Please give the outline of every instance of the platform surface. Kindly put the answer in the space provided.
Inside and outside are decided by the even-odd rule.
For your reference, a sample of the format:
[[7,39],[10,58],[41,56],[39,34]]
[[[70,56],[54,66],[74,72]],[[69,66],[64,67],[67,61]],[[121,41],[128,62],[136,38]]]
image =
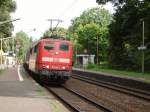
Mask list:
[[59,101],[50,93],[44,88],[34,81],[25,71],[22,66],[19,66],[10,68],[5,69],[1,74],[0,72],[0,112],[69,112],[69,110],[60,103],[62,102]]

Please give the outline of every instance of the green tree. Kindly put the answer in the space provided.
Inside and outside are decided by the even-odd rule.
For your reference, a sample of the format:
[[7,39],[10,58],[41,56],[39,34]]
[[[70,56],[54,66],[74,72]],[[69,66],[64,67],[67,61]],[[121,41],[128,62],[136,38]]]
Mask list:
[[51,32],[51,29],[46,30],[44,33],[42,38],[52,37],[50,36],[55,35],[57,37],[58,37],[68,38],[69,40],[69,36],[67,37],[67,33],[69,33],[66,31],[68,30],[62,27],[58,27],[54,29],[53,28]]
[[17,33],[16,34],[16,38],[15,36],[16,42],[16,48],[17,52],[16,50],[17,54],[17,59],[20,61],[22,61],[26,52],[26,51],[30,46],[30,40],[28,36],[25,32],[21,31]]
[[48,30],[44,32],[43,37],[48,37],[52,35],[52,32],[49,30]]
[[[15,11],[16,7],[16,3],[14,1],[10,0],[0,0],[0,22],[6,21],[7,20],[11,20],[10,13]],[[6,24],[1,24],[0,27],[0,38],[4,38],[12,35],[11,34],[11,33],[13,29],[13,27],[12,23],[4,23]]]
[[111,23],[112,19],[112,15],[106,10],[102,8],[93,8],[85,11],[79,16],[81,17],[76,17],[76,18],[72,20],[72,24],[69,28],[69,31],[73,33],[76,32],[77,32],[78,37],[77,39],[80,46],[81,46],[80,49],[82,48],[83,49],[79,52],[82,53],[83,53],[84,49],[87,49],[89,53],[96,54],[97,54],[96,50],[97,44],[97,37],[98,39],[99,53],[98,53],[101,58],[102,62],[104,60],[106,60],[107,56],[107,51],[106,53],[108,46],[108,25]]
[[108,10],[101,8],[98,7],[96,8],[89,9],[83,12],[80,16],[81,17],[76,17],[75,19],[71,20],[71,24],[72,24],[69,28],[69,30],[73,32],[73,31],[77,31],[76,30],[79,26],[81,23],[83,26],[90,23],[94,23],[99,25],[101,27],[106,27],[110,24],[112,19],[112,15],[108,12]]
[[14,12],[16,8],[16,2],[12,0],[0,0],[0,8],[1,10],[5,10],[9,12]]
[[78,37],[79,35],[78,41],[82,46],[83,47],[82,52],[83,52],[85,48],[88,52],[88,53],[92,53],[93,54],[94,53],[95,55],[96,42],[97,36],[98,38],[100,34],[99,27],[97,24],[91,23],[92,24],[87,24],[83,26],[84,25],[80,25],[77,30]]
[[106,0],[97,0],[97,3],[102,4],[100,3],[104,4],[109,1],[113,3],[116,8],[116,12],[114,15],[114,20],[110,26],[110,31],[109,29],[110,35],[110,39],[109,37],[110,43],[110,55],[109,61],[111,65],[118,68],[119,67],[123,68],[140,70],[141,62],[141,52],[136,48],[139,46],[141,46],[142,42],[142,23],[141,19],[143,19],[145,22],[145,44],[148,48],[145,52],[145,64],[147,69],[150,69],[149,67],[150,65],[150,57],[149,55],[150,51],[149,46],[150,38],[150,17],[149,12],[150,8],[150,4],[149,0]]

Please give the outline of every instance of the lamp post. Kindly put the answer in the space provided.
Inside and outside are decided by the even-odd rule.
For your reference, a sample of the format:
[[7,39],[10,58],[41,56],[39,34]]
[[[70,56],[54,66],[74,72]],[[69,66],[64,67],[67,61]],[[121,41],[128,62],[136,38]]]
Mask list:
[[141,50],[142,54],[141,65],[141,72],[144,73],[144,68],[145,70],[144,65],[144,50],[146,50],[147,49],[145,45],[145,41],[144,30],[144,20],[142,18],[141,22],[142,20],[142,45],[138,47],[138,50]]
[[[32,41],[32,37],[30,35],[29,40],[29,44],[31,45],[29,45],[31,48]],[[37,31],[36,30],[36,28],[32,28],[34,29],[29,29],[31,30],[26,33],[28,33]]]
[[97,66],[98,64],[98,60],[99,62],[98,56],[99,48],[98,44],[99,38],[97,35]]
[[[37,30],[35,29],[37,28],[32,28],[34,29],[25,29],[23,30],[24,32],[29,33]],[[25,32],[25,30],[26,30],[26,31]]]
[[[16,19],[3,21],[0,21],[0,26],[6,23],[13,22],[21,19],[19,18]],[[1,38],[0,40],[1,44],[0,47],[1,45],[1,50],[0,59],[0,63],[2,66],[2,41],[7,38]],[[12,38],[12,37],[11,36],[11,38]]]
[[2,64],[2,48],[3,44],[2,44],[4,40],[10,39],[13,38],[13,54],[14,52],[14,38],[12,37],[8,37],[6,38],[2,38],[0,39],[1,45],[0,44],[1,49],[0,62],[1,66]]
[[[145,44],[144,39],[144,20],[142,20],[142,33],[143,31],[142,36],[142,46],[144,47],[144,42]],[[142,73],[144,73],[144,49],[142,51]]]
[[0,39],[1,45],[1,50],[0,61],[1,66],[2,64],[2,39]]

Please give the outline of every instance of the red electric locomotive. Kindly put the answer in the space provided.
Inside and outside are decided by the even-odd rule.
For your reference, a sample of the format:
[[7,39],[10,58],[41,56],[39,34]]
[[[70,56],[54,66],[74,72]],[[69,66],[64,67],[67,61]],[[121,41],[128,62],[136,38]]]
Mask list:
[[71,75],[72,65],[72,44],[70,41],[57,39],[52,39],[48,38],[46,39],[42,39],[38,42],[26,53],[25,60],[25,67],[31,71],[37,74],[41,82],[49,81],[52,82],[61,83],[65,83],[66,79],[67,81]]

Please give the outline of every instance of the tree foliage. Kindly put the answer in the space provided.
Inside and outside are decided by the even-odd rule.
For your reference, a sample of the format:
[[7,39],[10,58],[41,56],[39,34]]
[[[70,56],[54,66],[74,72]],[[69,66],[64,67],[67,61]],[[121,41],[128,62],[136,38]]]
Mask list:
[[150,39],[150,13],[149,15],[150,8],[150,4],[149,0],[103,0],[97,0],[97,3],[101,4],[102,3],[103,4],[107,2],[112,2],[117,8],[116,7],[116,12],[114,15],[114,20],[110,26],[110,31],[109,29],[110,35],[110,39],[109,37],[110,43],[110,60],[109,60],[111,65],[117,67],[132,69],[138,69],[139,71],[141,64],[141,51],[138,51],[137,47],[141,46],[142,44],[142,21],[146,22],[145,23],[145,28],[144,26],[145,32],[145,44],[148,48],[145,52],[145,65],[147,69],[150,69],[149,67],[150,63],[150,57],[149,55],[150,51],[149,47]]
[[71,20],[72,24],[69,29],[72,31],[75,31],[81,23],[83,26],[90,23],[94,23],[97,24],[102,27],[106,27],[110,24],[112,17],[112,15],[106,10],[102,8],[91,8],[93,9],[89,9],[83,12],[80,16],[81,17],[76,17],[75,19]]
[[50,30],[46,30],[44,33],[42,39],[44,37],[48,37],[52,35],[52,32]]
[[105,55],[107,54],[106,50],[108,46],[108,26],[111,22],[112,18],[112,15],[106,10],[102,8],[93,8],[85,11],[79,16],[81,17],[76,17],[76,18],[72,20],[72,24],[69,28],[69,30],[73,35],[76,31],[77,35],[77,38],[75,39],[79,44],[76,45],[80,45],[80,51],[78,51],[78,53],[82,53],[86,50],[89,52],[87,53],[95,54],[97,57],[96,47],[97,49],[97,39],[98,37],[98,41],[99,51],[98,56],[102,57],[101,58],[101,60],[105,60],[107,56]]
[[0,8],[1,10],[5,10],[9,12],[11,12],[15,11],[16,7],[16,2],[11,0],[0,0]]
[[[15,11],[16,7],[16,3],[14,1],[10,0],[0,0],[0,22],[11,20],[10,13]],[[0,38],[4,38],[12,35],[11,34],[11,33],[13,29],[13,27],[12,23],[4,23],[6,24],[1,24],[0,27]]]
[[44,33],[42,38],[45,37],[43,38],[47,37],[51,37],[51,35],[53,35],[61,37],[66,38],[67,31],[68,30],[62,27],[58,27],[56,28],[51,30],[51,29],[46,30]]
[[16,37],[15,38],[16,42],[16,46],[17,58],[18,60],[22,61],[26,52],[27,48],[31,47],[30,46],[30,40],[28,36],[25,32],[21,31],[17,33],[16,32]]

